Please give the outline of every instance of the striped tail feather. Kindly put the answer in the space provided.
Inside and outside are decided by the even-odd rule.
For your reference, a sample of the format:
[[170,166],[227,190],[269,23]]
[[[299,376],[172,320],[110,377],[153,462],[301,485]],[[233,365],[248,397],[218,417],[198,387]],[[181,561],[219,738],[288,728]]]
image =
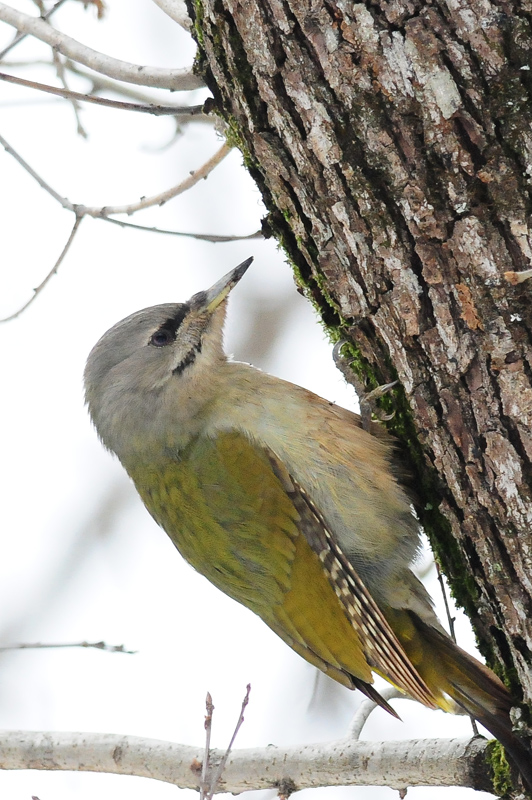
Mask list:
[[[438,695],[437,689],[446,693],[468,714],[472,716],[488,730],[504,746],[509,760],[518,770],[528,791],[532,794],[532,751],[529,745],[513,732],[510,711],[515,704],[507,689],[494,673],[456,645],[450,637],[420,620],[416,615],[410,614],[413,622],[422,638],[429,646],[432,653],[436,652],[441,665],[438,670],[440,678],[434,692]],[[420,664],[419,670],[429,686],[432,690],[430,677],[424,674]],[[445,683],[441,681],[441,675],[446,676]]]

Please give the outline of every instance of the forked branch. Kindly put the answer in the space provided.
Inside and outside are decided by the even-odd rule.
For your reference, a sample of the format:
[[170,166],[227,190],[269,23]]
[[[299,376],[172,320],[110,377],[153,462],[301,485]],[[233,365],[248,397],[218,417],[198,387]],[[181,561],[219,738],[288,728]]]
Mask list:
[[48,22],[39,17],[33,17],[18,11],[3,3],[0,3],[0,20],[16,28],[19,33],[30,35],[48,44],[63,55],[109,77],[125,82],[175,91],[186,91],[200,88],[204,85],[202,80],[194,74],[192,69],[167,69],[134,64],[120,60],[94,50],[52,27]]

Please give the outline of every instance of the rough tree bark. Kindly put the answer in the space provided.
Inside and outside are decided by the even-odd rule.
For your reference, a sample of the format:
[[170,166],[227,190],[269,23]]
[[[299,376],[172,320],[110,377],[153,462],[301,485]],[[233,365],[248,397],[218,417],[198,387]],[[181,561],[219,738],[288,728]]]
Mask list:
[[[511,284],[504,273],[531,267],[530,217],[532,174],[531,35],[532,5],[478,0],[371,0],[366,4],[334,0],[188,0],[201,53],[198,66],[213,93],[212,107],[229,123],[230,138],[237,143],[270,211],[265,226],[277,236],[334,336],[348,338],[356,371],[369,386],[398,378],[404,390],[392,399],[396,414],[390,425],[408,447],[419,498],[419,512],[459,601],[470,614],[487,662],[502,671],[516,696],[532,704],[532,612],[531,461],[532,457],[531,314],[529,283]],[[531,718],[521,709],[522,724]]]

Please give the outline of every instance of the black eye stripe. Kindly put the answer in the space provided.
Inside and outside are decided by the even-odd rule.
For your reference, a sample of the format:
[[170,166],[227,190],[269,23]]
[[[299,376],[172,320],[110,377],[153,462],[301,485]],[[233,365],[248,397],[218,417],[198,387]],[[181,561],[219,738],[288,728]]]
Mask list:
[[[183,304],[175,316],[167,319],[154,333],[150,339],[150,344],[154,344],[156,346],[163,346],[175,340],[179,328],[190,309],[188,304]],[[163,341],[165,335],[168,339],[167,343]],[[160,341],[158,343],[157,338],[159,334]]]

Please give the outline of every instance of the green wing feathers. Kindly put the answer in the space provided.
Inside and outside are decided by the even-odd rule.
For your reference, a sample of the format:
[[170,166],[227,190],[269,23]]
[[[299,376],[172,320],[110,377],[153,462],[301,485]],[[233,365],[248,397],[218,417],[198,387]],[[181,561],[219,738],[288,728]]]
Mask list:
[[129,471],[148,510],[170,537],[185,559],[223,591],[259,614],[273,604],[280,603],[290,584],[290,573],[295,551],[295,540],[298,535],[297,516],[286,498],[276,495],[276,481],[261,454],[253,451],[239,435],[223,434],[214,439],[201,438],[194,441],[178,458],[172,457],[147,469],[145,464],[139,471]]
[[[198,438],[176,459],[129,471],[148,510],[168,534],[186,560],[220,589],[255,612],[299,654],[348,687],[372,682],[372,670],[359,634],[338,597],[317,554],[309,544],[303,530],[301,513],[272,467],[273,454],[252,444],[242,433],[232,431],[221,433],[214,439]],[[314,526],[322,524],[314,517]]]
[[415,651],[416,638],[404,626],[399,628],[410,650],[410,660],[393,630],[398,621],[394,618],[387,621],[326,526],[318,510],[272,451],[254,444],[238,431],[220,432],[215,438],[199,437],[178,455],[129,472],[150,513],[168,534],[186,561],[224,592],[256,613],[299,654],[347,687],[357,686],[371,695],[367,686],[373,682],[372,669],[379,673],[427,706],[446,705],[440,692],[437,701],[416,668],[425,664]]

